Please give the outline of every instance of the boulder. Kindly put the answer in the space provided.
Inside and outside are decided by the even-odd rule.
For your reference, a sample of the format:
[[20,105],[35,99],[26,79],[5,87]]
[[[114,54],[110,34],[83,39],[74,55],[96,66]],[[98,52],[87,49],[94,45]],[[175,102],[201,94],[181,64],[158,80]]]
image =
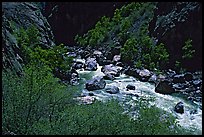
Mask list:
[[184,106],[183,102],[179,102],[179,104],[178,102],[174,108],[174,110],[175,112],[183,114],[184,112]]
[[148,80],[148,82],[153,83],[155,83],[156,85],[157,81],[157,77],[156,74],[153,74]]
[[90,58],[90,57],[86,59],[85,66],[85,70],[93,71],[97,70],[97,62],[95,58]]
[[163,94],[170,94],[175,93],[175,90],[172,85],[170,81],[166,80],[162,81],[161,81],[156,85],[155,90],[155,92]]
[[107,80],[114,80],[115,78],[115,76],[109,73],[106,73],[103,78]]
[[74,60],[76,61],[72,64],[72,68],[76,69],[80,69],[85,68],[85,63],[84,62],[79,60]]
[[116,62],[115,66],[116,65],[117,66],[124,67],[124,64],[121,62]]
[[133,85],[128,84],[126,87],[127,89],[131,90],[135,90],[135,86]]
[[119,62],[121,59],[121,55],[116,55],[114,56],[112,62],[113,60],[113,63]]
[[167,73],[168,77],[172,78],[175,74],[176,76],[176,72],[170,69],[167,69],[169,70],[165,73]]
[[107,65],[112,63],[112,61],[111,60],[107,60],[105,57],[101,57],[96,59],[99,65],[102,66]]
[[98,58],[102,56],[102,52],[97,50],[96,50],[93,52],[93,56],[96,58]]
[[176,83],[185,83],[185,79],[183,74],[178,74],[180,75],[174,75],[173,78],[173,82]]
[[163,74],[159,74],[157,77],[158,82],[159,81],[162,81],[166,79],[168,77]]
[[106,83],[104,79],[102,78],[104,77],[100,77],[98,76],[92,79],[87,81],[85,85],[87,90],[91,91],[105,88]]
[[151,76],[151,74],[149,70],[145,69],[141,70],[139,72],[139,80],[145,82],[149,81],[148,80]]
[[78,73],[71,73],[70,84],[73,85],[78,85],[79,84],[78,81],[79,78]]
[[194,80],[193,79],[192,83],[194,87],[198,87],[202,85],[202,80],[198,79]]
[[69,57],[71,57],[76,58],[77,56],[78,55],[74,52],[68,52],[65,54]]
[[85,58],[86,59],[91,55],[89,51],[85,50],[80,50],[79,53],[81,56],[81,58]]
[[173,84],[173,87],[178,90],[184,90],[186,87],[186,85],[182,83],[175,83],[177,84]]
[[80,102],[82,104],[92,104],[95,100],[95,98],[91,96],[85,96],[83,97],[77,97],[76,100]]
[[193,76],[190,72],[186,72],[184,75],[184,77],[186,81],[190,81],[193,80]]
[[115,55],[119,55],[120,53],[120,46],[116,46],[118,47],[112,47],[110,51],[109,51],[104,55],[108,58],[106,59],[112,60]]
[[128,67],[128,68],[124,70],[124,74],[135,77],[136,78],[140,77],[139,76],[139,74],[140,70],[138,69]]
[[119,88],[115,86],[111,86],[111,87],[105,89],[105,91],[111,94],[114,94],[119,93]]
[[62,79],[63,78],[62,80],[65,81],[70,81],[68,82],[72,85],[78,85],[79,83],[78,84],[79,80],[79,76],[78,72],[74,69],[73,68],[67,73],[62,73],[61,71],[61,75],[63,75]]
[[112,80],[113,79],[116,77],[118,77],[120,74],[120,72],[122,68],[118,66],[112,65],[114,64],[108,64],[110,65],[106,65],[101,68],[101,70],[105,75],[105,77]]

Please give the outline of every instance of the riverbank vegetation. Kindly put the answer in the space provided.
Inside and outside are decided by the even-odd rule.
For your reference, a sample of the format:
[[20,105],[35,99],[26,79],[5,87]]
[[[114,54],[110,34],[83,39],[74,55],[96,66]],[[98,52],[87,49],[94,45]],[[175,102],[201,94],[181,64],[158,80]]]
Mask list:
[[40,64],[36,66],[31,65],[24,67],[24,74],[21,78],[11,71],[7,72],[3,71],[2,80],[2,87],[3,91],[2,96],[2,127],[3,133],[10,131],[16,134],[22,134],[65,135],[86,135],[90,134],[97,135],[115,135],[119,134],[126,135],[145,135],[168,134],[192,134],[184,130],[175,123],[175,118],[169,114],[166,114],[165,120],[161,120],[162,116],[166,113],[153,106],[149,108],[146,103],[141,101],[139,104],[140,116],[135,120],[131,119],[129,115],[123,114],[124,109],[119,104],[116,100],[112,100],[105,103],[96,100],[93,104],[87,105],[79,104],[73,99],[73,95],[79,93],[80,91],[77,86],[66,86],[59,83],[59,79],[55,78],[45,65]]
[[[3,134],[12,133],[19,135],[179,135],[193,134],[193,132],[183,128],[178,125],[175,118],[170,114],[154,106],[148,107],[148,102],[141,100],[136,103],[140,114],[137,119],[133,119],[128,115],[123,113],[124,109],[117,100],[111,100],[104,103],[96,100],[93,104],[86,105],[80,104],[73,99],[77,95],[81,93],[80,86],[74,86],[62,84],[59,79],[52,72],[58,68],[66,73],[71,69],[72,58],[66,56],[67,50],[63,44],[46,49],[39,45],[38,32],[34,25],[28,29],[18,28],[20,29],[13,28],[13,33],[17,40],[21,55],[24,61],[23,70],[22,74],[18,75],[13,71],[9,69],[3,69],[2,74],[2,130]],[[108,42],[112,44],[110,46],[117,46],[115,40],[119,42],[122,46],[120,51],[123,62],[126,62],[142,69],[142,67],[151,69],[163,67],[168,60],[169,55],[163,43],[155,43],[154,39],[149,36],[148,29],[148,24],[153,15],[153,10],[156,4],[148,3],[133,3],[116,10],[112,19],[107,17],[102,17],[95,27],[83,36],[76,36],[76,39],[81,46],[86,46],[94,48]],[[134,20],[140,18],[146,18],[139,24],[134,24]],[[185,52],[191,46],[188,40],[184,49],[184,54],[189,54]],[[193,53],[187,56],[182,56],[185,58],[191,57]],[[112,35],[116,40],[109,39]],[[135,26],[134,30],[129,26]]]

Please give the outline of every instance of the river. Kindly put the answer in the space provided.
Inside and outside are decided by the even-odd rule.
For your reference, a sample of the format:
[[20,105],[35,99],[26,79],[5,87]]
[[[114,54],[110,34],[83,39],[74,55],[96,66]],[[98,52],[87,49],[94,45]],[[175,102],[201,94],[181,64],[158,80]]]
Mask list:
[[[176,117],[176,119],[181,126],[188,129],[192,129],[193,130],[195,134],[202,134],[202,110],[197,103],[193,103],[185,99],[181,96],[176,94],[170,95],[165,95],[158,93],[155,92],[155,85],[147,82],[142,82],[131,76],[125,75],[126,74],[121,74],[121,75],[112,81],[113,80],[105,80],[106,82],[106,88],[112,86],[116,86],[119,88],[120,92],[116,94],[110,94],[105,91],[105,89],[97,90],[94,91],[94,98],[98,100],[104,101],[111,98],[115,98],[119,100],[124,102],[124,101],[127,97],[127,96],[132,98],[125,104],[129,104],[134,105],[134,100],[137,100],[141,98],[147,98],[145,99],[155,98],[152,100],[150,100],[149,104],[155,105],[159,108],[164,110],[172,114]],[[89,93],[89,91],[85,89],[85,83],[87,80],[92,78],[96,76],[102,76],[104,75],[101,71],[102,66],[98,66],[98,69],[95,71],[77,70],[79,74],[80,78],[80,83],[83,88],[82,89],[82,93]],[[174,110],[175,105],[181,101],[184,103],[184,114],[176,113]],[[126,86],[130,84],[135,86],[135,90],[128,90],[127,92]]]

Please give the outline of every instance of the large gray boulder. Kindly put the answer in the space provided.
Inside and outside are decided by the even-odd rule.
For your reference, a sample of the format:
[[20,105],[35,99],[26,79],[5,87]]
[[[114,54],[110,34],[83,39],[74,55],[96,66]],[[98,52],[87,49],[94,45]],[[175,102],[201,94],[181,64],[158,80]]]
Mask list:
[[161,81],[157,84],[155,88],[155,92],[163,94],[171,94],[176,92],[174,88],[173,87],[171,82],[167,80],[162,80],[164,81]]
[[93,71],[97,70],[97,62],[95,58],[90,58],[90,57],[86,59],[85,66],[85,70]]
[[105,88],[106,83],[104,79],[103,78],[103,77],[98,76],[92,79],[87,81],[85,85],[87,90],[91,91]]
[[111,94],[115,94],[119,93],[119,88],[115,86],[112,86],[105,89],[106,92]]
[[112,64],[108,64],[110,65],[106,65],[101,68],[101,71],[105,74],[104,78],[112,80],[116,78],[115,77],[121,76],[120,75],[120,73],[122,69],[122,67],[116,66]]
[[139,77],[138,77],[140,81],[147,82],[151,76],[151,72],[147,69],[142,69],[144,70],[140,70],[139,73]]

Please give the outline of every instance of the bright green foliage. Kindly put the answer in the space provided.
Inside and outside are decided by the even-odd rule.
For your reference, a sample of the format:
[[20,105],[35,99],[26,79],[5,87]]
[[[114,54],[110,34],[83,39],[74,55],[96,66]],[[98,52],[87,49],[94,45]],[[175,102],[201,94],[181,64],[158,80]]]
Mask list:
[[22,55],[23,61],[24,59],[25,63],[27,63],[31,60],[30,55],[32,53],[32,49],[39,45],[39,34],[38,36],[39,32],[38,29],[32,25],[31,27],[30,27],[26,30],[23,28],[22,27],[18,29],[14,28],[14,25],[12,29],[13,31],[13,33],[16,38],[18,45],[20,48],[20,55]]
[[195,52],[195,50],[193,50],[192,44],[192,40],[191,39],[187,39],[189,40],[185,41],[185,44],[182,48],[183,54],[182,58],[185,59],[191,59],[193,56]]
[[94,47],[98,45],[103,41],[106,36],[108,32],[109,30],[110,32],[111,26],[110,18],[104,16],[100,19],[101,20],[96,23],[95,28],[88,31],[86,35],[85,33],[83,37],[81,37],[77,35],[75,38],[75,39],[77,42],[79,44],[83,46],[88,45],[92,47]]
[[57,102],[60,103],[61,99],[70,94],[68,93],[61,93],[67,88],[58,83],[58,79],[53,77],[48,67],[42,64],[36,65],[31,65],[24,67],[24,74],[22,77],[18,77],[15,73],[9,70],[6,72],[3,71],[2,78],[2,87],[3,91],[2,100],[2,108],[3,106],[2,115],[2,126],[4,131],[8,130],[18,134],[32,134],[35,129],[33,127],[34,124],[39,122],[40,120],[45,118],[49,118],[49,115],[52,115],[52,110],[55,106]]
[[152,40],[149,36],[146,36],[142,38],[144,39],[139,39],[131,38],[133,39],[128,39],[121,50],[122,59],[125,63],[134,62],[135,62],[135,67],[140,68],[145,67],[143,68],[148,68],[152,70],[156,67],[158,68],[168,62],[169,55],[163,43],[161,43],[158,45],[153,45],[153,41]]
[[66,56],[67,50],[63,43],[58,46],[55,46],[48,49],[44,49],[40,46],[39,37],[39,33],[38,29],[34,26],[32,26],[27,29],[20,28],[19,31],[15,29],[12,30],[14,30],[14,34],[17,40],[19,47],[20,47],[21,55],[22,56],[25,63],[25,64],[32,63],[37,63],[41,62],[50,67],[50,69],[55,70],[53,69],[58,68],[66,72],[67,71],[70,69],[70,65],[72,60],[72,58]]
[[127,40],[124,45],[122,49],[121,47],[121,51],[122,59],[123,61],[129,63],[129,62],[134,60],[135,56],[138,52],[138,49],[136,48],[137,44],[137,42],[135,38],[131,38]]
[[165,63],[166,65],[169,59],[169,55],[163,43],[161,43],[155,47],[154,48],[152,52],[153,52],[153,55],[151,57],[153,61],[153,63],[154,61],[156,65],[156,62],[159,62],[159,66],[165,66]]
[[71,64],[72,58],[70,58],[66,57],[66,54],[67,50],[64,46],[63,44],[58,45],[60,46],[56,46],[49,48],[51,49],[43,49],[40,47],[39,46],[33,49],[33,52],[31,52],[30,56],[33,61],[36,61],[36,63],[40,61],[44,63],[49,66],[52,70],[56,68],[59,68],[60,70],[67,71],[70,69],[70,65],[68,64]]

